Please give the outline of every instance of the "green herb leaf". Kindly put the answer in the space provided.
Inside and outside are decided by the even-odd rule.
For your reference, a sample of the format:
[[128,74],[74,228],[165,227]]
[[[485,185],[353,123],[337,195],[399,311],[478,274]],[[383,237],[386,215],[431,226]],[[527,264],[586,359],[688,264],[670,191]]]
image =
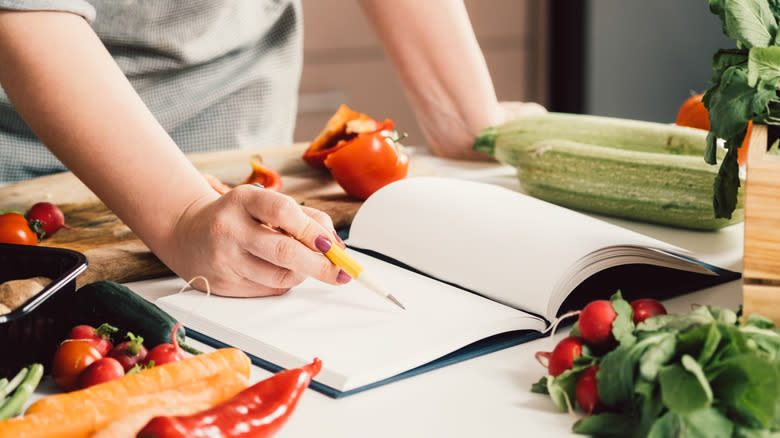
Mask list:
[[673,412],[668,412],[655,423],[648,434],[648,438],[662,438],[675,437],[698,438],[728,438],[732,437],[734,426],[732,422],[726,417],[714,408],[710,408],[687,415],[680,415]]
[[728,1],[722,2],[722,18],[725,23],[724,30],[728,36],[736,40],[745,48],[760,47],[765,47],[773,44],[777,30],[777,22],[767,2],[760,0],[744,0],[740,1]]
[[664,403],[672,413],[683,415],[710,408],[713,398],[712,391],[705,377],[700,379],[699,373],[703,375],[700,367],[696,373],[689,370],[699,366],[694,359],[686,355],[689,359],[684,361],[682,365],[675,364],[666,367],[659,372],[658,377],[661,390],[661,396]]
[[636,423],[634,419],[628,416],[615,413],[603,413],[589,416],[588,416],[577,421],[573,427],[573,432],[586,435],[595,435],[601,437],[625,437],[632,436],[635,429]]
[[780,393],[777,367],[766,358],[756,354],[742,354],[737,356],[726,358],[714,367],[710,374],[713,378],[711,384],[715,396],[724,407],[730,418],[735,420],[750,428],[760,429],[767,428],[774,423],[775,410]]
[[749,51],[748,68],[748,85],[755,88],[758,84],[759,79],[764,82],[764,86],[775,88],[780,87],[780,47],[775,46],[769,47],[756,47]]
[[547,387],[548,382],[547,381],[547,376],[542,376],[538,382],[534,383],[531,387],[531,391],[534,393],[545,394],[549,394]]

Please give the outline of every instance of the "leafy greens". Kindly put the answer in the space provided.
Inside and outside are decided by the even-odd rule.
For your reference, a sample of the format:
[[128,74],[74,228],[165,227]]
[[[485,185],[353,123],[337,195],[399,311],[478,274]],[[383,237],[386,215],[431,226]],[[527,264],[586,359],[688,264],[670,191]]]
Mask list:
[[709,0],[710,11],[721,18],[723,33],[736,41],[736,48],[718,50],[713,57],[713,69],[712,86],[704,95],[703,102],[709,113],[711,127],[708,137],[704,160],[710,164],[716,164],[716,142],[719,138],[725,140],[726,154],[723,159],[714,183],[713,206],[716,217],[730,218],[737,204],[737,195],[740,184],[737,151],[745,137],[749,121],[765,124],[780,124],[780,100],[777,93],[780,88],[780,42],[778,38],[778,23],[780,19],[780,0]]
[[[629,437],[767,437],[780,435],[780,332],[770,320],[757,315],[744,319],[732,310],[711,306],[701,306],[687,313],[656,316],[634,326],[631,335],[621,335],[615,348],[599,356],[587,350],[575,362],[573,367],[556,377],[546,376],[532,386],[532,391],[549,394],[552,401],[562,411],[568,410],[575,401],[574,388],[578,379],[587,368],[596,363],[600,366],[597,375],[599,397],[606,406],[603,411],[578,420],[573,427],[574,432],[602,437],[612,436]],[[612,298],[613,304],[626,304],[618,292]]]

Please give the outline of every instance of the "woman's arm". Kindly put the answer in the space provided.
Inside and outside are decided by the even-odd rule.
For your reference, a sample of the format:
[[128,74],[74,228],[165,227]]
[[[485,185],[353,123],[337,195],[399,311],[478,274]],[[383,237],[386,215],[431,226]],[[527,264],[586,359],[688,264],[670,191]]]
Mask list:
[[[489,72],[473,31],[464,3],[458,0],[359,0],[375,29],[400,77],[406,93],[430,147],[439,155],[457,158],[485,158],[471,149],[475,137],[484,127],[503,122],[507,116],[504,107],[498,103]],[[511,105],[512,116],[545,111],[537,104],[518,105]]]
[[[335,284],[340,271],[314,250],[314,240],[318,235],[333,236],[331,220],[323,213],[302,209],[289,197],[253,187],[244,187],[219,197],[186,158],[144,104],[89,25],[79,16],[63,12],[26,12],[0,11],[0,82],[17,110],[43,143],[150,247],[174,272],[187,279],[200,275],[207,277],[216,292],[237,295],[264,295],[283,292],[309,275]],[[281,227],[298,238],[300,242],[271,228]]]

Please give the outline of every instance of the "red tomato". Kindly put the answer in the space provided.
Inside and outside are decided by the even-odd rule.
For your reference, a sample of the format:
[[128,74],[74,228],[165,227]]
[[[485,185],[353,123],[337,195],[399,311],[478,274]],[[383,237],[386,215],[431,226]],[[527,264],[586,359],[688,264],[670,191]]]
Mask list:
[[630,303],[633,313],[633,322],[637,324],[647,319],[658,315],[662,315],[667,313],[666,309],[659,301],[648,298],[638,299]]
[[351,196],[358,199],[364,200],[380,188],[392,182],[405,178],[408,172],[409,157],[401,145],[397,143],[384,131],[359,135],[340,149],[328,155],[325,160],[325,164],[338,184]]
[[30,227],[26,218],[21,214],[13,212],[9,212],[0,215],[0,243],[5,243],[31,245],[38,245],[38,236]]
[[125,375],[125,371],[122,365],[117,359],[110,357],[104,357],[97,360],[92,363],[80,373],[77,379],[77,386],[81,389],[101,383],[113,380],[121,377]]
[[58,348],[53,357],[51,373],[54,381],[57,386],[63,390],[68,391],[75,389],[78,377],[81,372],[94,362],[101,358],[101,354],[90,342],[83,340],[65,340]]

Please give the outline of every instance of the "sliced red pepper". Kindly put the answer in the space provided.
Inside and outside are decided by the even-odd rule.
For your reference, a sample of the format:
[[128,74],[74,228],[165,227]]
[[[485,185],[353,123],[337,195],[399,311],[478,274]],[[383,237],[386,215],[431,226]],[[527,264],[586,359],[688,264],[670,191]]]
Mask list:
[[273,169],[267,166],[262,162],[262,158],[258,155],[254,155],[250,157],[250,161],[252,168],[252,174],[241,184],[254,184],[256,183],[262,185],[264,188],[276,191],[280,191],[282,187],[282,180],[280,174]]
[[293,411],[300,397],[312,379],[321,370],[321,361],[316,358],[311,363],[299,368],[282,371],[244,390],[225,402],[196,414],[187,416],[162,416],[154,418],[137,434],[137,438],[168,438],[205,437],[215,438],[220,437],[248,437],[259,438],[272,436],[286,421]]
[[329,120],[324,128],[307,148],[302,157],[308,164],[316,168],[325,168],[324,160],[328,155],[345,146],[348,141],[361,134],[387,129],[385,125],[390,121],[380,122],[365,114],[359,113],[342,104]]

